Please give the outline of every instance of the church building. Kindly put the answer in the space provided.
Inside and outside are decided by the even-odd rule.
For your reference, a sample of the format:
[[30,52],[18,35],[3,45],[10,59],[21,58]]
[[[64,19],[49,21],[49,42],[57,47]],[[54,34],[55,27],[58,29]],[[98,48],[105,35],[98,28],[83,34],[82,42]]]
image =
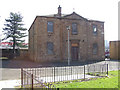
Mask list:
[[[44,16],[36,16],[36,17],[29,30],[29,58],[34,61],[38,62],[55,61],[67,61],[68,57],[68,50],[69,52],[69,55],[70,61],[82,61],[99,60],[103,60],[105,56],[104,47],[104,22],[102,21],[92,20],[88,20],[88,19],[81,16],[75,12],[66,15],[61,13],[62,9],[59,5],[58,9],[58,13],[56,14]],[[68,37],[69,39],[69,50],[68,49]],[[68,32],[69,29],[69,34]]]

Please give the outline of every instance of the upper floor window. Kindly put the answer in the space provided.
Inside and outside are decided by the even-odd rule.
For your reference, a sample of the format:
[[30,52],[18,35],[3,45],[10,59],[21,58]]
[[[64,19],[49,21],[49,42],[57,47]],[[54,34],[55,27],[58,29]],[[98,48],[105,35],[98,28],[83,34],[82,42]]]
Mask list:
[[53,22],[49,21],[47,23],[47,32],[53,32]]
[[51,42],[47,42],[47,53],[49,54],[53,54],[53,43]]
[[93,25],[93,34],[96,35],[97,35],[97,26],[95,25]]
[[93,46],[93,54],[97,54],[98,50],[98,46],[97,43],[94,43]]
[[76,23],[72,23],[72,34],[77,34],[77,24]]

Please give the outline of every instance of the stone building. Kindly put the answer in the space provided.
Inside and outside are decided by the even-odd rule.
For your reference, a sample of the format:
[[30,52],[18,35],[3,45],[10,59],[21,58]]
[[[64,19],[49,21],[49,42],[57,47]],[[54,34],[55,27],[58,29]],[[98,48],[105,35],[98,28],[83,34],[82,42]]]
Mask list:
[[119,56],[120,50],[120,41],[110,41],[110,46],[109,44],[110,48],[110,59],[116,60],[120,60],[120,54]]
[[50,61],[63,61],[67,60],[68,56],[68,32],[67,28],[69,25],[70,29],[69,32],[70,32],[69,36],[70,44],[69,42],[70,48],[69,47],[70,53],[70,60],[72,61],[76,61],[95,60],[103,60],[104,58],[104,22],[100,21],[93,20],[89,20],[81,16],[74,12],[70,14],[66,15],[61,13],[61,8],[59,5],[58,9],[58,13],[53,15],[43,16],[36,16],[36,17],[29,30],[29,56],[31,60],[39,62]]

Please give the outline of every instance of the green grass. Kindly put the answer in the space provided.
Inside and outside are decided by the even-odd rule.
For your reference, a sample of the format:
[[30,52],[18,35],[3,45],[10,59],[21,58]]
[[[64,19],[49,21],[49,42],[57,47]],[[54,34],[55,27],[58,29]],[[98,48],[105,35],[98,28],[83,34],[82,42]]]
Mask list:
[[[120,83],[120,80],[118,81],[118,71],[109,71],[109,77],[97,78],[98,79],[95,78],[88,81],[82,81],[82,83],[79,79],[79,83],[77,80],[77,82],[73,82],[63,83],[54,84],[56,88],[118,88],[119,87],[120,89],[120,86],[118,86],[118,82]],[[119,73],[120,75],[120,71],[119,69]]]
[[[75,80],[65,81],[58,82],[54,83],[55,82],[51,83],[51,84],[55,86],[57,88],[67,88],[65,89],[69,88],[69,90],[74,90],[71,88],[75,88],[74,89],[75,90],[76,87],[77,90],[80,88],[86,88],[90,89],[91,87],[91,89],[96,88],[120,88],[120,85],[118,87],[118,83],[120,84],[120,78],[118,82],[118,77],[120,74],[120,70],[118,71],[113,71],[109,71],[109,77],[96,78],[92,78],[87,81],[84,81],[84,79]],[[17,86],[16,88],[20,88],[20,85],[19,87]],[[49,83],[44,83],[46,85]],[[118,76],[118,72],[119,72],[119,74]]]

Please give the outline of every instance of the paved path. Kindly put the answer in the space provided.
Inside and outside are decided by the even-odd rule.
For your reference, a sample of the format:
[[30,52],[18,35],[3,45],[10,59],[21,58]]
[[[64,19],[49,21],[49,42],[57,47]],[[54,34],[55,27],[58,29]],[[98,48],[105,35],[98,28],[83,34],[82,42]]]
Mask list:
[[[59,81],[64,81],[73,80],[80,79],[84,79],[84,74],[75,74],[77,75],[73,75],[59,76],[54,77],[56,78],[52,77],[46,77],[48,78],[44,77],[41,77],[41,80],[44,82],[54,82],[54,78],[56,82]],[[89,79],[90,78],[97,78],[97,76],[85,75],[85,78]]]
[[20,70],[21,72],[21,69],[17,69],[9,68],[0,68],[0,70],[2,73],[1,72],[2,78],[2,80],[11,80],[20,79],[21,75]]
[[[9,88],[13,88],[11,89],[13,90],[14,87],[16,86],[20,86],[21,84],[21,80],[2,80],[4,81],[0,81],[0,90],[2,90],[2,88]],[[7,89],[5,89],[5,90],[6,90]]]
[[96,64],[108,64],[108,70],[111,71],[116,70],[120,70],[120,60],[119,62],[115,60],[116,61],[112,60],[108,60],[106,61],[99,62],[97,63],[93,63]]

